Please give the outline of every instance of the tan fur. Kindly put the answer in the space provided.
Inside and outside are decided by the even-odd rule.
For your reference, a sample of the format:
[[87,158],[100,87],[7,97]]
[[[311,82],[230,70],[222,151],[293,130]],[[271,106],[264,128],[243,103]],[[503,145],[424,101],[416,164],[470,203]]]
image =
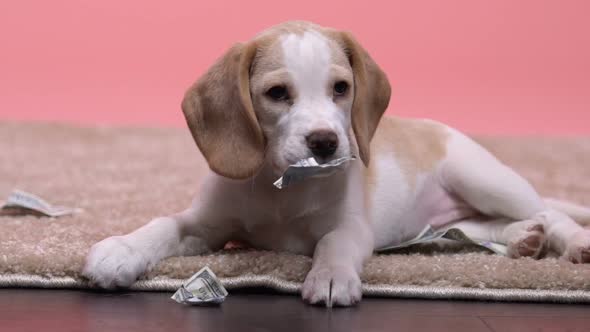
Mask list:
[[[410,185],[414,186],[417,176],[421,173],[432,171],[437,164],[447,155],[446,147],[449,134],[443,125],[432,121],[415,119],[408,119],[386,116],[382,118],[371,145],[373,153],[380,154],[393,153],[403,172],[408,178]],[[367,172],[368,176],[374,178],[374,165],[369,165]],[[366,180],[370,182],[375,180]]]
[[391,94],[391,88],[387,76],[374,61],[367,52],[350,33],[327,28],[321,30],[334,41],[338,43],[345,51],[353,71],[355,95],[352,111],[352,124],[359,151],[360,156],[365,165],[368,166],[370,161],[370,143],[381,118],[388,106]]
[[233,47],[202,77],[188,90],[182,103],[182,109],[194,139],[213,171],[221,175],[231,178],[246,178],[252,176],[261,166],[264,160],[264,138],[254,111],[249,91],[249,69],[256,53],[257,44],[251,42],[246,44],[238,44]]
[[256,104],[256,92],[270,88],[260,85],[264,83],[263,78],[264,74],[281,69],[284,65],[283,61],[284,57],[282,48],[280,44],[280,35],[278,31],[268,32],[255,38],[254,40],[257,46],[257,53],[250,68],[250,79],[251,81],[250,92],[253,96],[254,108],[257,112],[263,108]]

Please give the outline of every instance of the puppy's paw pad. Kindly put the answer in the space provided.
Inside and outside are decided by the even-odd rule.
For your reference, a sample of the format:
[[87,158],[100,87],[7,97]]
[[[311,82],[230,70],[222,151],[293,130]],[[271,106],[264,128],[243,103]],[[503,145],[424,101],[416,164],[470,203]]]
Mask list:
[[578,233],[570,240],[568,245],[562,257],[563,258],[573,263],[577,264],[581,263],[583,264],[590,263],[590,230],[585,230]]
[[337,306],[350,306],[359,302],[362,297],[361,282],[357,273],[352,268],[340,267],[319,267],[311,270],[306,278],[302,288],[302,298],[307,302],[311,304],[323,304],[328,307]]
[[139,251],[125,241],[124,237],[118,236],[114,236],[99,242],[92,246],[86,260],[82,275],[89,279],[91,283],[106,289],[113,289],[119,287],[128,287],[132,285],[140,274],[144,272],[147,267],[147,261]]
[[527,231],[531,232],[535,232],[544,233],[544,226],[540,223],[536,224],[533,224],[527,227]]
[[518,254],[518,257],[533,257],[533,258],[537,257],[541,250],[544,242],[544,235],[535,234],[531,234],[526,237],[520,241],[515,245],[517,246],[516,250]]
[[541,223],[533,221],[523,221],[516,224],[511,231],[512,238],[508,242],[508,256],[512,258],[527,257],[538,258],[543,250],[546,240],[543,226]]

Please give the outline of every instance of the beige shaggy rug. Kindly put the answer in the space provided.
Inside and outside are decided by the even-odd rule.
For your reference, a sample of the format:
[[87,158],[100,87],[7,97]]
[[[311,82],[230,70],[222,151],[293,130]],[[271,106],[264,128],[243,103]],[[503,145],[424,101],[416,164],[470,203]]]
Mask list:
[[[92,244],[108,236],[127,233],[156,217],[180,210],[188,206],[195,192],[197,181],[195,168],[200,155],[188,131],[183,129],[81,128],[55,124],[15,123],[0,123],[0,200],[5,199],[14,188],[34,193],[55,204],[82,208],[84,213],[54,219],[30,216],[0,217],[0,287],[84,288],[89,286],[80,276],[84,258]],[[570,302],[590,302],[590,264],[578,265],[548,257],[538,261],[526,258],[515,260],[487,253],[477,249],[453,246],[437,252],[432,244],[417,251],[375,256],[366,263],[362,276],[365,295],[405,297]],[[297,293],[310,265],[310,258],[291,254],[248,250],[232,250],[198,257],[171,258],[162,262],[132,288],[139,290],[175,290],[183,280],[207,264],[229,288],[263,286],[287,293]],[[542,194],[590,205],[590,139],[500,138],[480,138],[481,142],[532,182]]]

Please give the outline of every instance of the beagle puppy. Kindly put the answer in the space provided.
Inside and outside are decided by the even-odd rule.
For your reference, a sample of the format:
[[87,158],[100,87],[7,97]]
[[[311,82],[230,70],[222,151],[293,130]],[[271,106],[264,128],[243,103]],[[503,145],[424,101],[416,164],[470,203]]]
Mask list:
[[[511,257],[538,257],[545,246],[557,251],[562,257],[576,263],[590,263],[590,232],[577,223],[590,223],[590,209],[568,203],[541,199],[529,183],[468,137],[449,127],[433,121],[383,117],[390,98],[390,86],[386,76],[361,45],[348,33],[305,22],[284,23],[264,31],[248,42],[234,45],[188,90],[181,105],[192,134],[210,169],[202,178],[199,194],[190,208],[171,216],[157,218],[130,234],[107,238],[94,245],[89,252],[83,274],[98,286],[106,288],[128,287],[145,271],[166,257],[182,255],[197,255],[221,249],[228,240],[239,240],[259,249],[283,251],[313,256],[313,264],[300,291],[307,303],[344,306],[353,305],[361,299],[361,281],[359,277],[364,261],[378,248],[394,245],[414,237],[427,225],[438,228],[454,225],[471,237],[506,244]],[[272,184],[290,164],[311,156],[321,163],[351,155],[359,156],[342,171],[329,177],[310,180],[279,190]]]

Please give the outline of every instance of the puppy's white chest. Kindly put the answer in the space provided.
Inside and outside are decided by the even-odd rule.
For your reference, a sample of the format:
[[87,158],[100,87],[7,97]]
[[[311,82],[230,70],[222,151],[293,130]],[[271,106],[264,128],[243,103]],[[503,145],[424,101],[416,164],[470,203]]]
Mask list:
[[330,203],[325,199],[319,199],[323,196],[320,191],[312,188],[304,193],[293,195],[286,194],[267,197],[262,204],[250,207],[252,212],[244,221],[242,239],[256,248],[279,251],[286,251],[308,255],[312,254],[316,243],[330,223],[329,220],[316,221]]
[[308,255],[312,255],[316,242],[309,232],[309,228],[302,219],[287,224],[281,223],[264,223],[251,227],[243,236],[243,240],[258,249],[263,249],[277,251],[285,251]]

